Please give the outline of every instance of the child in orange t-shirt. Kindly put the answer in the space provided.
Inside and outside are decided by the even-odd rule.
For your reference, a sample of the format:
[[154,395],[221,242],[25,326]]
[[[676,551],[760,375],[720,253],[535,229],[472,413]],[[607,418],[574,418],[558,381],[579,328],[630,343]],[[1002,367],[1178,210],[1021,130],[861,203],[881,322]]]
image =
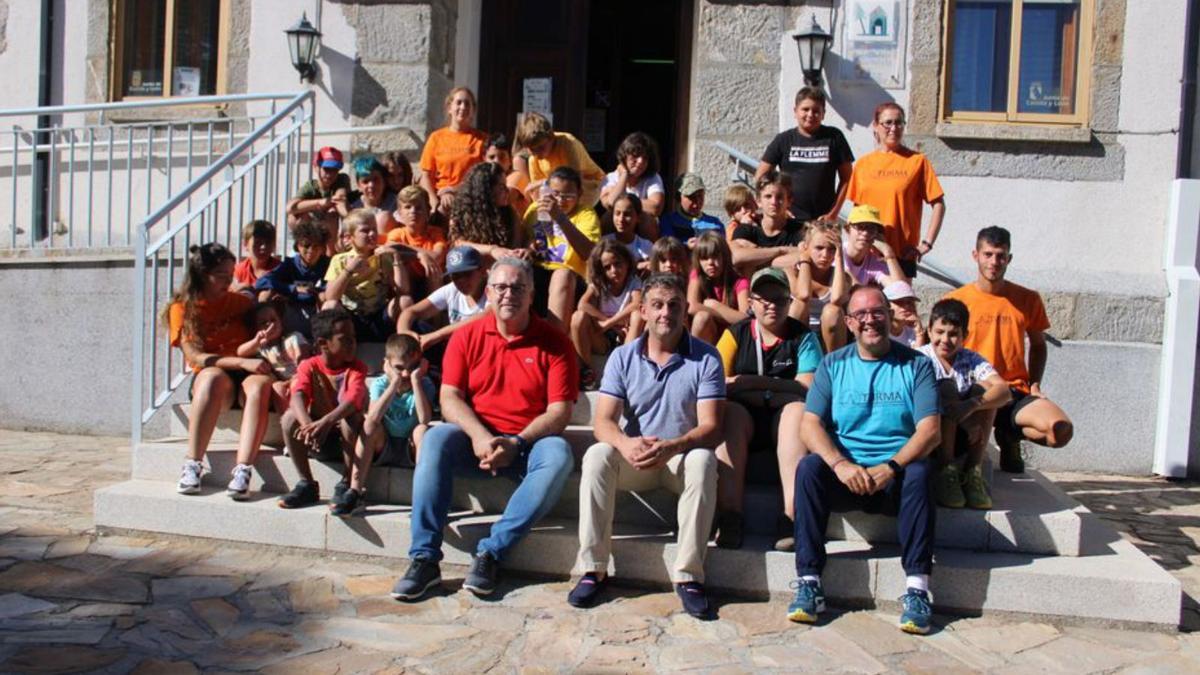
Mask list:
[[386,242],[406,264],[414,283],[425,288],[415,291],[417,301],[435,287],[441,285],[442,271],[447,246],[445,234],[441,229],[428,223],[431,211],[426,193],[419,187],[409,186],[400,191],[397,197],[397,209],[393,216],[401,225],[390,231],[386,238]]
[[484,160],[487,135],[472,126],[477,107],[474,93],[467,87],[455,87],[445,99],[445,110],[449,125],[431,133],[426,141],[421,154],[419,165],[422,171],[420,186],[427,192],[432,210],[439,210],[443,190],[456,187],[461,183],[470,168]]
[[274,269],[280,264],[281,259],[275,255],[276,239],[276,227],[266,220],[252,220],[243,227],[242,238],[245,256],[234,268],[234,291],[251,293],[258,279]]
[[730,220],[725,229],[725,237],[727,241],[732,241],[734,231],[741,225],[757,225],[760,217],[755,192],[747,185],[736,183],[726,188],[724,195],[724,208]]
[[235,261],[233,254],[221,244],[211,243],[190,248],[186,277],[164,313],[171,345],[180,348],[193,371],[190,393],[192,403],[189,415],[188,450],[176,491],[182,494],[199,493],[203,468],[202,461],[220,412],[240,402],[244,408],[237,452],[237,464],[227,490],[230,497],[243,500],[247,496],[253,462],[266,429],[271,393],[271,366],[264,359],[237,357],[237,348],[251,336],[245,318],[254,303],[250,297],[230,291]]

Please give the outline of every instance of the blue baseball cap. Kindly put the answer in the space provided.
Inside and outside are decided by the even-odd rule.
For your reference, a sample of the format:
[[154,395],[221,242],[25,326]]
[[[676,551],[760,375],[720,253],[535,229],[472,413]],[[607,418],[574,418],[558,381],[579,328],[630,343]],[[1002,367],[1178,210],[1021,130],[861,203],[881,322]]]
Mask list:
[[446,258],[446,274],[450,275],[477,270],[481,265],[481,257],[478,251],[472,247],[468,246],[459,246],[450,250]]

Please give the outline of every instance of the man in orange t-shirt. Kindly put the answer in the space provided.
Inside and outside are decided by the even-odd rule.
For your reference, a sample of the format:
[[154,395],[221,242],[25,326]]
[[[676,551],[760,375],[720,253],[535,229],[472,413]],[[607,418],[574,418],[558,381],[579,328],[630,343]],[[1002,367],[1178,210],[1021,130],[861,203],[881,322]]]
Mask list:
[[[1001,470],[1020,474],[1024,468],[1020,453],[1020,440],[1028,440],[1047,447],[1063,447],[1072,439],[1073,425],[1066,413],[1043,394],[1040,387],[1047,356],[1045,332],[1050,326],[1041,297],[1037,292],[1006,280],[1004,276],[1011,259],[1011,235],[1003,228],[992,226],[980,230],[972,257],[977,262],[979,276],[975,282],[961,287],[945,296],[962,301],[970,311],[969,326],[964,346],[982,355],[1011,386],[1013,401],[996,413],[995,438],[1001,452]],[[1029,360],[1026,366],[1025,337],[1029,340]]]

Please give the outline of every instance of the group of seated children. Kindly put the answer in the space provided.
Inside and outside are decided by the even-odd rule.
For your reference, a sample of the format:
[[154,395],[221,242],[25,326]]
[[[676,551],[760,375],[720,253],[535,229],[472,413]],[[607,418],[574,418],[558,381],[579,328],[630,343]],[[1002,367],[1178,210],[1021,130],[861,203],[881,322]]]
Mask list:
[[[343,460],[346,470],[331,494],[333,512],[345,516],[360,511],[371,461],[410,464],[436,409],[439,352],[455,330],[484,314],[488,261],[511,254],[534,262],[534,308],[570,335],[581,365],[581,387],[596,387],[593,359],[641,336],[642,279],[651,272],[677,275],[686,286],[690,333],[734,356],[752,344],[758,375],[751,400],[765,405],[772,391],[791,392],[764,382],[763,355],[778,352],[782,327],[811,353],[786,355],[788,379],[800,381],[800,404],[812,370],[794,367],[847,345],[845,305],[853,285],[880,286],[891,305],[891,338],[923,351],[935,362],[943,390],[943,469],[934,483],[938,502],[947,507],[989,508],[990,502],[980,469],[981,457],[996,411],[1011,402],[1007,383],[982,356],[963,347],[969,323],[968,307],[953,299],[935,305],[927,331],[916,309],[917,298],[893,248],[886,243],[879,211],[865,203],[854,207],[846,223],[824,219],[801,223],[790,216],[791,179],[768,171],[753,189],[736,184],[725,191],[726,224],[703,213],[706,186],[698,175],[686,172],[676,183],[676,208],[663,214],[665,200],[652,139],[634,133],[622,144],[617,171],[600,176],[570,135],[553,132],[543,118],[527,116],[517,133],[526,146],[530,180],[512,182],[511,157],[494,143],[488,145],[490,161],[473,165],[433,211],[427,190],[412,184],[412,169],[398,152],[385,164],[369,156],[354,162],[355,191],[336,148],[322,148],[316,158],[318,177],[305,184],[286,209],[295,254],[283,260],[275,256],[276,227],[259,219],[244,226],[242,262],[218,243],[192,248],[188,277],[168,311],[172,338],[194,370],[188,459],[178,486],[181,493],[198,492],[202,459],[220,410],[236,405],[244,409],[238,459],[227,493],[236,500],[247,497],[253,463],[271,408],[282,414],[287,449],[302,479],[278,503],[287,509],[314,503],[322,496],[309,466],[309,456]],[[386,343],[381,376],[372,379],[356,356],[357,341]],[[754,433],[740,442],[777,445],[776,439],[795,434],[786,418],[759,424],[775,434]],[[724,473],[744,471],[732,446],[718,450]],[[779,286],[778,292],[757,291],[750,278]],[[780,462],[781,476],[803,452]],[[966,448],[962,470],[955,465],[955,451]],[[598,199],[608,211],[602,219],[593,208]],[[514,210],[524,197],[529,203],[522,214]],[[731,383],[739,376],[726,365]]]

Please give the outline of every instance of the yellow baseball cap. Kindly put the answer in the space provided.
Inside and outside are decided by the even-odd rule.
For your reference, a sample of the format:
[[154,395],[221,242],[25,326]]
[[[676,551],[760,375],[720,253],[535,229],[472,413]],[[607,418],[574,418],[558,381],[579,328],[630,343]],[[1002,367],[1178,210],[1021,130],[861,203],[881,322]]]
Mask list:
[[848,224],[852,225],[860,223],[873,223],[880,226],[883,226],[880,213],[878,209],[872,206],[865,204],[860,204],[853,207],[848,218]]

